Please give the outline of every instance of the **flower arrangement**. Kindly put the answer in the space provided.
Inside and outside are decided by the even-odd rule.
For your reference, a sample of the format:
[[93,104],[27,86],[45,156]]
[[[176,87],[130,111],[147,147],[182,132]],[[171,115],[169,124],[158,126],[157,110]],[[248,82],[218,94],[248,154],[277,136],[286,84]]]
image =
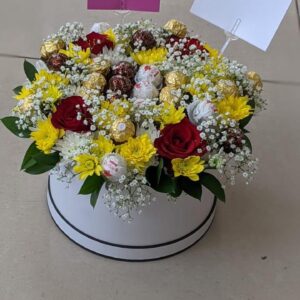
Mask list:
[[[130,212],[146,205],[152,201],[151,189],[164,193],[170,198],[177,198],[184,192],[200,200],[203,186],[207,188],[220,200],[225,201],[224,185],[226,181],[234,183],[236,175],[240,173],[249,182],[257,168],[257,159],[252,156],[252,150],[246,127],[254,115],[265,108],[265,100],[261,98],[262,82],[258,73],[248,71],[246,67],[221,55],[208,44],[191,35],[184,24],[175,20],[170,20],[161,28],[148,21],[141,21],[111,27],[105,23],[95,24],[87,35],[80,23],[67,24],[44,41],[41,47],[41,59],[34,65],[25,60],[24,68],[28,81],[14,90],[17,103],[10,116],[1,119],[5,126],[17,136],[34,140],[25,154],[21,169],[30,174],[40,174],[50,170],[62,180],[69,182],[76,176],[83,182],[79,194],[90,195],[91,205],[95,207],[102,185],[106,185],[107,192],[103,200],[111,210],[124,219],[130,218]],[[220,174],[223,184],[216,178],[215,174]]]

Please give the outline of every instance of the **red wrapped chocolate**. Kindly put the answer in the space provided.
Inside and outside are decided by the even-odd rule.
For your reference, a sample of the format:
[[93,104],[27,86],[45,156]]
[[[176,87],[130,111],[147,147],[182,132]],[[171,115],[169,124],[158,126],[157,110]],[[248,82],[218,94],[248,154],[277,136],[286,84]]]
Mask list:
[[133,86],[131,80],[128,78],[124,76],[120,75],[115,75],[111,77],[109,81],[109,88],[111,91],[116,93],[116,92],[120,91],[122,95],[129,95],[129,94],[131,91]]
[[135,49],[136,48],[140,49],[143,47],[147,48],[145,49],[150,49],[155,47],[156,45],[156,41],[153,35],[150,31],[142,30],[137,30],[133,35],[131,41],[131,47]]
[[124,76],[132,80],[134,78],[135,74],[135,67],[130,63],[126,61],[122,61],[120,62],[114,66],[113,65],[112,71],[113,75],[119,75]]

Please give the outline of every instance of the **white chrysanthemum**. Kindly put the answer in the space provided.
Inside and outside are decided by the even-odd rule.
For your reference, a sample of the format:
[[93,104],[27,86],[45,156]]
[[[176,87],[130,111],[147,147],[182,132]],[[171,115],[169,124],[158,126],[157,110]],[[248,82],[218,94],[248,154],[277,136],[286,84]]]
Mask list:
[[213,104],[207,101],[198,101],[196,100],[187,107],[188,116],[191,122],[196,125],[200,124],[200,122],[204,120],[213,114],[214,110],[214,108]]
[[132,63],[133,63],[133,59],[130,57],[126,56],[126,55],[122,46],[118,45],[117,45],[113,48],[115,49],[109,49],[106,47],[104,47],[102,53],[100,57],[111,62],[112,65],[115,65],[122,61],[126,61]]
[[67,161],[72,159],[76,156],[84,153],[88,153],[92,143],[92,137],[90,133],[86,133],[84,134],[67,131],[64,136],[63,139],[60,140],[56,143],[55,150],[59,151],[63,159]]

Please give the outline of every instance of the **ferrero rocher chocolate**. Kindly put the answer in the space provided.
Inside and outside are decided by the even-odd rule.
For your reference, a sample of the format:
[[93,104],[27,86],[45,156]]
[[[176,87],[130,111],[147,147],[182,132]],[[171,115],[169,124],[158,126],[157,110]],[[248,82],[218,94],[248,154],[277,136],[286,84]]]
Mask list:
[[249,71],[247,74],[248,79],[251,81],[252,81],[254,87],[257,91],[261,91],[263,87],[262,79],[261,79],[260,75],[253,71]]
[[56,53],[52,53],[54,54],[51,54],[46,63],[47,63],[47,65],[50,70],[59,71],[61,67],[66,62],[67,58],[64,54]]
[[187,27],[186,25],[182,23],[177,20],[173,19],[171,19],[164,25],[164,29],[165,29],[170,32],[174,35],[180,38],[182,38],[186,36],[187,32]]
[[42,44],[40,51],[41,53],[41,57],[43,60],[47,60],[52,54],[60,52],[58,51],[65,48],[65,42],[61,39],[51,39],[46,41]]
[[120,75],[115,75],[111,77],[109,81],[109,88],[112,92],[116,92],[120,91],[122,95],[128,95],[132,89],[133,86],[131,80],[128,78],[124,76]]
[[110,133],[112,137],[115,142],[120,143],[126,142],[129,138],[134,136],[135,134],[135,127],[133,123],[131,121],[124,118],[120,118],[120,119],[115,120],[112,125],[110,131]]
[[122,61],[117,64],[113,66],[112,71],[113,75],[121,75],[126,77],[132,80],[134,78],[135,74],[135,70],[134,66],[130,63],[126,61]]
[[171,87],[169,86],[165,86],[160,92],[159,98],[161,102],[174,103],[175,103],[180,99],[174,94],[175,90]]
[[95,72],[103,74],[105,77],[109,72],[111,67],[111,63],[107,60],[99,60],[98,58],[94,58],[92,63],[89,67],[89,69],[91,72]]
[[102,74],[94,72],[95,73],[91,73],[86,81],[83,82],[83,87],[85,87],[87,89],[93,89],[103,91],[104,88],[106,84],[106,80],[104,76]]
[[238,88],[234,82],[234,81],[231,80],[221,79],[217,84],[216,86],[217,90],[221,93],[226,97],[231,96],[238,96],[239,92]]
[[165,83],[166,85],[176,89],[180,88],[182,85],[186,84],[188,80],[187,76],[182,73],[183,72],[177,71],[171,71],[165,75]]

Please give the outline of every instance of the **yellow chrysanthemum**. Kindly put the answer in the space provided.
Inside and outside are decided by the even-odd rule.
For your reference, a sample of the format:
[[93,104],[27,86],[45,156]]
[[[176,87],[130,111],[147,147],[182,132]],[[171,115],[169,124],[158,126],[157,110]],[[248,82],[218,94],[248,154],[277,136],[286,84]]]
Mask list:
[[109,140],[103,136],[100,135],[97,139],[93,141],[93,146],[91,150],[93,154],[94,154],[98,157],[97,158],[101,159],[105,154],[110,153],[114,150],[114,145],[112,141],[110,140]]
[[33,94],[33,90],[29,88],[25,87],[22,87],[22,88],[19,94],[14,97],[17,100],[23,100],[29,97]]
[[85,49],[87,50],[82,50],[81,47],[75,45],[71,43],[70,43],[67,50],[66,50],[63,49],[58,52],[65,55],[69,58],[73,58],[77,64],[81,63],[85,65],[87,65],[91,63],[92,62],[91,57],[91,52],[90,48]]
[[191,180],[194,181],[198,181],[199,179],[199,173],[201,173],[204,169],[204,164],[205,162],[198,156],[190,156],[184,159],[178,158],[176,158],[171,161],[172,163],[172,167],[174,172],[174,176],[176,177],[181,176],[187,177]]
[[82,154],[77,156],[73,159],[75,160],[77,164],[73,167],[73,171],[78,174],[79,174],[79,179],[84,180],[89,176],[91,176],[95,174],[98,176],[100,176],[102,169],[99,159],[95,156],[90,154]]
[[125,143],[119,146],[118,153],[126,160],[128,165],[139,170],[140,172],[144,171],[152,157],[156,154],[156,149],[153,145],[147,133],[142,135],[135,138],[131,138]]
[[110,28],[103,33],[104,34],[105,34],[109,40],[115,44],[116,44],[116,37],[115,33],[114,33],[112,28]]
[[160,116],[155,120],[161,123],[161,129],[167,125],[172,124],[176,124],[180,122],[185,116],[184,110],[186,109],[183,107],[181,107],[177,109],[176,108],[173,103],[167,103],[165,102],[162,107],[161,109]]
[[218,113],[223,115],[225,118],[229,118],[238,121],[243,119],[247,117],[252,113],[252,109],[250,105],[247,104],[249,100],[247,96],[243,97],[240,97],[230,96],[220,101],[216,101],[215,103],[217,110]]
[[33,83],[34,86],[38,86],[42,83],[46,83],[49,85],[56,86],[61,84],[65,85],[69,83],[69,80],[58,73],[50,72],[44,69],[42,69],[37,73],[35,75],[35,80]]
[[205,49],[209,52],[210,56],[210,57],[217,58],[218,58],[219,54],[219,51],[211,46],[210,44],[206,43],[204,45]]
[[55,145],[56,141],[64,135],[64,130],[62,130],[58,129],[53,126],[50,118],[43,120],[39,120],[37,124],[37,129],[31,133],[31,137],[35,142],[38,149],[42,151],[46,154],[49,154],[54,145]]
[[145,50],[137,52],[133,52],[132,51],[131,56],[139,65],[148,64],[154,64],[164,62],[162,61],[166,60],[167,50],[166,48],[161,47],[159,48],[155,48],[147,50]]
[[44,90],[42,97],[43,101],[45,101],[51,99],[52,99],[53,102],[55,102],[62,97],[63,94],[62,93],[57,86],[48,86],[50,87]]

